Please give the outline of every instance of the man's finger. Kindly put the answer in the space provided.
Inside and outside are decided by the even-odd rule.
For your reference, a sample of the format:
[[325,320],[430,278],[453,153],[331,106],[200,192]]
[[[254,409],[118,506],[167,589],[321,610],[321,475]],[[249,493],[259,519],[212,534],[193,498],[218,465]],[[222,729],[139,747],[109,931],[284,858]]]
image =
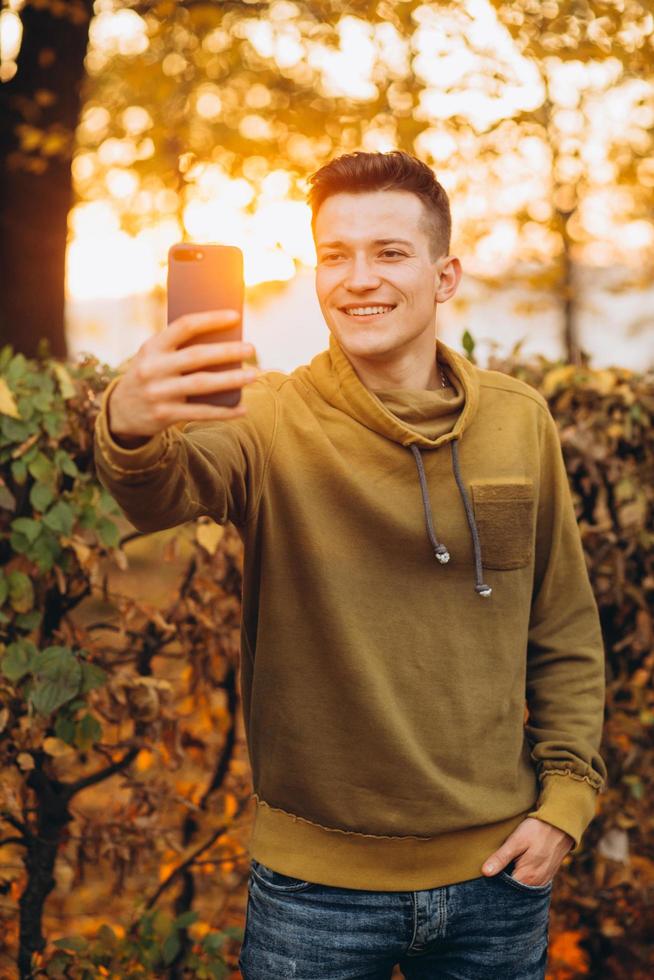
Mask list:
[[510,861],[524,853],[524,846],[520,847],[507,841],[486,860],[482,867],[483,874],[493,875],[504,869],[510,862]]
[[205,311],[185,314],[170,323],[166,328],[155,335],[157,348],[169,350],[177,348],[182,344],[190,341],[194,341],[204,332],[208,332],[212,330],[225,330],[233,328],[240,318],[238,311],[230,309]]
[[[235,340],[212,344],[192,344],[179,350],[158,351],[141,360],[138,375],[140,381],[156,380],[163,378],[179,377],[204,368],[208,368],[222,364],[236,364],[254,355],[254,346]],[[258,369],[248,365],[259,373],[263,373]]]

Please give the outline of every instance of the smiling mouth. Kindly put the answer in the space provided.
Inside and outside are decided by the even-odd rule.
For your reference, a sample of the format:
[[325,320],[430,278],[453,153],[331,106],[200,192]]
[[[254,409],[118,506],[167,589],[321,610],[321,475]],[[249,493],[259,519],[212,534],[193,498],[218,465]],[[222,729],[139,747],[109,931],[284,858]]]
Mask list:
[[[382,308],[381,304],[377,306],[372,305],[368,307],[363,306],[358,308],[355,307],[350,309],[343,308],[339,308],[341,312],[353,319],[358,319],[368,321],[386,316],[394,310],[397,306],[390,306]],[[352,312],[352,309],[370,310],[374,312],[367,312],[369,313]]]

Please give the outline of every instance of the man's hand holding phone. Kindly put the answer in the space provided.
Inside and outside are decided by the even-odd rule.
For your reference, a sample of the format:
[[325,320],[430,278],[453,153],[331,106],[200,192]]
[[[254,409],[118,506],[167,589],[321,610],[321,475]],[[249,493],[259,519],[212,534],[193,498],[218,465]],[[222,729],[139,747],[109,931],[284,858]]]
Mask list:
[[224,420],[244,416],[247,410],[242,404],[233,407],[187,402],[186,397],[233,389],[242,389],[262,372],[252,365],[236,369],[215,370],[215,366],[238,362],[254,354],[254,347],[249,343],[238,341],[201,343],[201,333],[233,329],[241,316],[234,310],[216,310],[206,312],[186,314],[171,322],[164,331],[148,339],[140,348],[112,392],[107,407],[110,432],[119,444],[127,448],[133,448],[145,444],[149,438],[175,423],[202,420]]

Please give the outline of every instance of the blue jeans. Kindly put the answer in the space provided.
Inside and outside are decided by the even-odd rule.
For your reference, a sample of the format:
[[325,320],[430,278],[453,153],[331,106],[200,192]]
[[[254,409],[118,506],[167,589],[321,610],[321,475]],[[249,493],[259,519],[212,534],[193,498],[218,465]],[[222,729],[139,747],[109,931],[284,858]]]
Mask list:
[[286,876],[252,859],[249,881],[245,931],[238,963],[245,980],[389,980],[397,963],[408,980],[545,980],[552,881],[539,887],[527,885],[510,876],[515,860],[493,877],[481,876],[455,884],[416,891],[370,891],[317,884]]

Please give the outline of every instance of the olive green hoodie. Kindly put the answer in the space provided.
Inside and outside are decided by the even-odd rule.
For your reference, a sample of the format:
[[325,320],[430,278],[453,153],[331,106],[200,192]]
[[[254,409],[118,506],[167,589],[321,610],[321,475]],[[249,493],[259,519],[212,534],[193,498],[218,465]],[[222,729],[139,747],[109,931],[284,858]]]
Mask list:
[[597,794],[606,784],[606,767],[599,753],[605,689],[603,644],[555,424],[543,397],[527,384],[498,372],[478,368],[438,340],[437,356],[454,386],[447,391],[374,392],[365,387],[332,334],[328,349],[291,373],[266,372],[243,391],[248,414],[238,419],[171,426],[137,449],[122,449],[109,435],[106,410],[109,386],[95,427],[98,476],[138,530],[155,531],[208,515],[221,524],[231,519],[244,541],[241,689],[256,804],[251,856],[287,875],[330,885],[377,890],[410,890],[434,887],[480,876],[482,863],[526,816],[538,817],[579,839],[596,811]]

